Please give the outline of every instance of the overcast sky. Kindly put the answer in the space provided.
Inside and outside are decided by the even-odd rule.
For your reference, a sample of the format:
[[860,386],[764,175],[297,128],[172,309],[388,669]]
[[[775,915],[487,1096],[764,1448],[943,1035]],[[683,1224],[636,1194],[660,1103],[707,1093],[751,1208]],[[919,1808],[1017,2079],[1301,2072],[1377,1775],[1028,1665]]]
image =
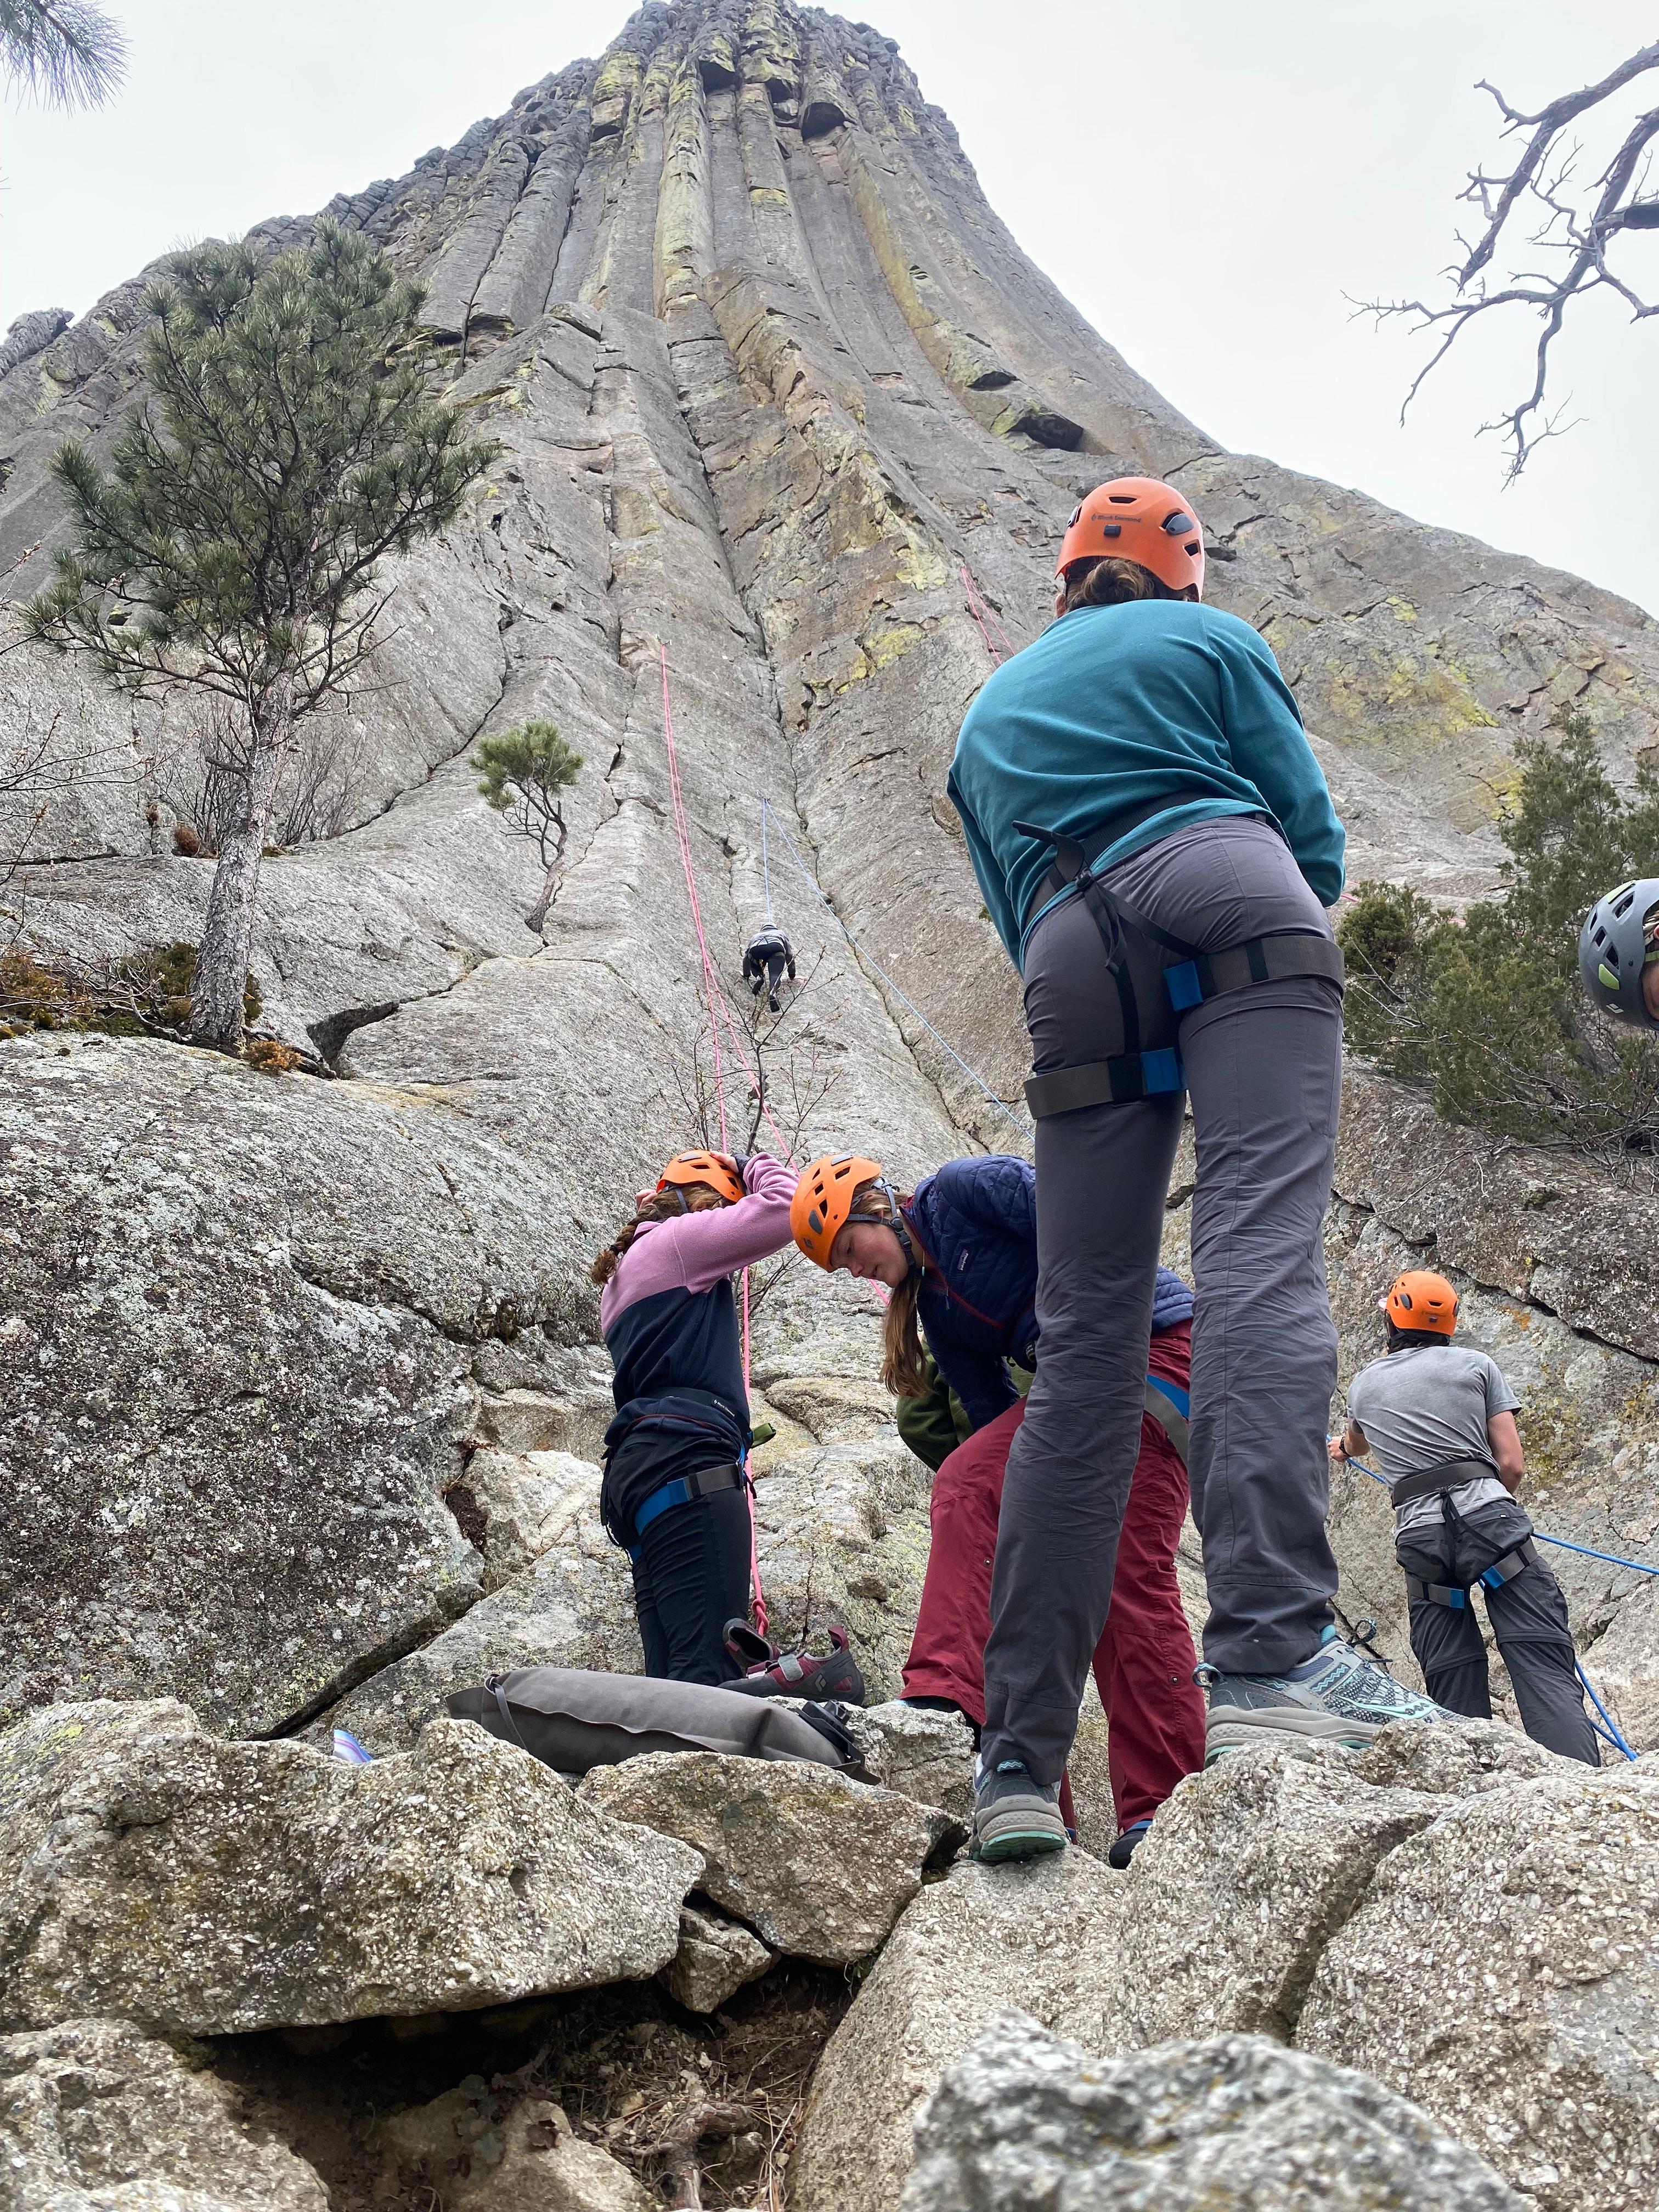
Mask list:
[[[951,113],[990,198],[1030,255],[1170,400],[1226,445],[1367,489],[1411,514],[1572,568],[1659,611],[1659,475],[1652,430],[1659,326],[1634,326],[1610,300],[1581,312],[1561,343],[1557,390],[1583,424],[1539,454],[1519,486],[1504,491],[1499,442],[1476,429],[1526,389],[1534,331],[1517,319],[1448,362],[1401,428],[1398,406],[1422,344],[1352,319],[1344,295],[1423,292],[1449,257],[1464,172],[1499,152],[1483,76],[1528,110],[1598,76],[1655,33],[1653,9],[1629,0],[1396,0],[1386,9],[1324,0],[1197,0],[1157,10],[1137,0],[858,0],[902,46],[927,97]],[[61,305],[79,313],[160,252],[407,171],[428,146],[448,143],[551,68],[602,50],[632,11],[622,0],[107,0],[131,39],[131,81],[112,108],[88,118],[0,109],[0,326],[28,308]],[[1627,267],[1659,293],[1659,233],[1635,236]],[[1651,77],[1617,112],[1652,103]]]

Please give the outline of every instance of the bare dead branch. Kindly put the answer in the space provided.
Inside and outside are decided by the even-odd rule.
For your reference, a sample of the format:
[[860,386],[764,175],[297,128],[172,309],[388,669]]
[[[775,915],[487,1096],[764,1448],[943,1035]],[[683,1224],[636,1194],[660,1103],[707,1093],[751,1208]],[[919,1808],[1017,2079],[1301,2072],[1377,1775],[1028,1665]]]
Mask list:
[[[1517,308],[1535,314],[1540,323],[1530,386],[1518,403],[1480,427],[1483,434],[1501,432],[1510,451],[1505,481],[1514,481],[1540,444],[1573,426],[1546,405],[1553,347],[1571,303],[1601,289],[1614,292],[1638,321],[1659,313],[1659,300],[1650,301],[1608,258],[1610,248],[1629,234],[1659,228],[1659,197],[1650,196],[1651,149],[1659,135],[1659,106],[1638,114],[1601,172],[1579,185],[1582,144],[1561,140],[1568,125],[1601,107],[1634,79],[1659,66],[1659,41],[1641,49],[1597,83],[1551,102],[1534,115],[1515,109],[1490,82],[1481,82],[1504,118],[1503,137],[1523,128],[1532,132],[1524,150],[1508,173],[1473,170],[1459,198],[1480,208],[1484,227],[1473,244],[1458,234],[1462,260],[1446,271],[1453,296],[1440,304],[1413,298],[1354,301],[1355,311],[1382,321],[1407,317],[1415,331],[1436,334],[1435,349],[1408,386],[1401,409],[1402,420],[1425,383],[1473,320],[1500,311]],[[1512,270],[1507,282],[1493,287],[1486,276],[1519,208],[1531,203],[1541,218],[1524,242],[1562,258],[1553,268]]]

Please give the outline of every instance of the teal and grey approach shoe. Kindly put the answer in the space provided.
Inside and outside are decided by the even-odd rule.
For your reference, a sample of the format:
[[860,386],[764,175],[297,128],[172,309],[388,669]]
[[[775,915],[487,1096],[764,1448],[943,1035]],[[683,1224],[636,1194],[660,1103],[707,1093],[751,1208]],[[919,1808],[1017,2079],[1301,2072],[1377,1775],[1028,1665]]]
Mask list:
[[1230,1753],[1287,1738],[1329,1742],[1354,1749],[1364,1749],[1389,1724],[1405,1720],[1438,1722],[1455,1717],[1430,1699],[1403,1686],[1374,1662],[1344,1641],[1331,1629],[1312,1658],[1279,1675],[1224,1674],[1206,1667],[1198,1674],[1209,1692],[1206,1738],[1206,1766]]
[[978,1771],[975,1777],[970,1856],[986,1863],[1021,1860],[1065,1849],[1069,1838],[1059,1810],[1059,1784],[1042,1786],[1034,1781],[1023,1763],[1006,1760],[993,1771]]

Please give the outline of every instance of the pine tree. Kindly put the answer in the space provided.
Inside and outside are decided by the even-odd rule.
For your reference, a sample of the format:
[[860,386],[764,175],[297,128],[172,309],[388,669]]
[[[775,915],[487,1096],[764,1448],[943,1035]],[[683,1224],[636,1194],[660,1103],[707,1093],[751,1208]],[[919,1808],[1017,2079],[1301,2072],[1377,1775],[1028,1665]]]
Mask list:
[[1523,739],[1516,749],[1522,773],[1512,805],[1498,825],[1507,850],[1503,897],[1472,903],[1461,917],[1443,913],[1405,885],[1362,882],[1336,929],[1347,965],[1344,1024],[1349,1048],[1395,1078],[1429,1090],[1441,1117],[1513,1139],[1612,1155],[1659,1152],[1659,1043],[1611,1021],[1592,1006],[1577,977],[1578,930],[1591,903],[1620,879],[1659,872],[1659,777],[1644,767],[1630,797],[1619,794],[1602,768],[1588,719],[1567,709],[1555,717],[1556,740]]
[[364,237],[323,221],[310,244],[264,263],[248,245],[211,243],[181,256],[144,301],[154,320],[143,349],[149,395],[115,439],[106,474],[79,444],[63,447],[52,465],[70,501],[76,544],[56,557],[56,581],[21,610],[33,635],[65,651],[84,651],[107,679],[138,695],[191,689],[228,702],[242,731],[234,757],[238,802],[220,854],[197,962],[190,1027],[191,1042],[237,1051],[262,850],[276,782],[300,720],[347,688],[376,645],[375,623],[388,599],[378,564],[444,527],[499,447],[468,438],[461,414],[434,398],[413,331],[422,296]]
[[541,891],[526,925],[538,934],[543,928],[563,862],[567,830],[559,794],[573,783],[583,761],[562,739],[555,724],[533,720],[518,729],[484,738],[471,757],[471,765],[482,772],[478,789],[491,807],[507,817],[513,827],[535,842],[545,877]]

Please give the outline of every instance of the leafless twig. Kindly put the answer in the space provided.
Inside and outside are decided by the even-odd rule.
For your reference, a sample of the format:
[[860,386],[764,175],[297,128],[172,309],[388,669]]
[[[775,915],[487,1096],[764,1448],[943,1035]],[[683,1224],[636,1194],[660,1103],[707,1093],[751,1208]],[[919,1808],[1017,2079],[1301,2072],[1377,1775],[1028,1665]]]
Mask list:
[[[1504,117],[1503,137],[1529,131],[1525,149],[1506,173],[1473,170],[1459,199],[1480,208],[1484,226],[1474,241],[1458,237],[1462,258],[1445,272],[1453,289],[1450,301],[1436,305],[1417,298],[1354,301],[1356,311],[1377,319],[1414,317],[1414,330],[1437,332],[1439,343],[1407,390],[1401,416],[1471,322],[1495,310],[1518,307],[1534,313],[1540,323],[1530,389],[1516,405],[1480,428],[1503,433],[1511,450],[1505,478],[1513,482],[1539,444],[1563,432],[1565,405],[1546,409],[1552,349],[1571,301],[1601,288],[1617,294],[1638,321],[1659,313],[1659,301],[1648,301],[1610,262],[1610,252],[1627,232],[1659,229],[1659,195],[1651,191],[1650,150],[1659,136],[1659,106],[1638,113],[1601,171],[1580,182],[1581,146],[1562,136],[1578,118],[1599,108],[1633,80],[1659,66],[1659,41],[1638,51],[1601,80],[1529,114],[1514,108],[1493,84],[1481,81]],[[1550,268],[1512,270],[1507,281],[1494,284],[1487,274],[1519,209],[1529,203],[1539,221],[1525,244],[1555,259]]]

